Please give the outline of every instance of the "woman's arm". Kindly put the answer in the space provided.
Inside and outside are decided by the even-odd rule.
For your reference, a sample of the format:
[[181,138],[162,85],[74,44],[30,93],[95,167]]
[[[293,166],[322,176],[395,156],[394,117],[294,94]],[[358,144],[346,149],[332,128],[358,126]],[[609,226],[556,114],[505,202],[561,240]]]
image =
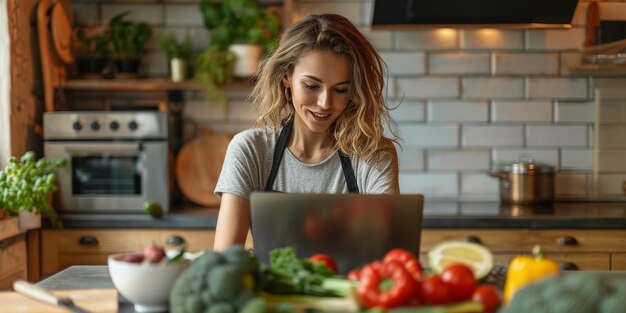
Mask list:
[[214,245],[214,250],[219,251],[224,250],[233,244],[245,244],[250,223],[250,205],[248,200],[242,197],[229,193],[223,193],[222,195],[217,224]]

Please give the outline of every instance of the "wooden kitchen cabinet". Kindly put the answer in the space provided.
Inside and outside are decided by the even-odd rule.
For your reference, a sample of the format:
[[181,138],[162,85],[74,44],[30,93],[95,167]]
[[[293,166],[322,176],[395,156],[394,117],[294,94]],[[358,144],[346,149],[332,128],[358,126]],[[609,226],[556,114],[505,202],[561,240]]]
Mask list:
[[424,254],[435,245],[443,241],[452,240],[461,240],[479,242],[489,248],[494,254],[495,264],[508,265],[513,257],[520,254],[530,254],[533,246],[538,244],[548,253],[549,257],[558,262],[564,267],[571,269],[590,270],[619,270],[617,260],[622,257],[622,270],[626,268],[626,230],[582,230],[578,229],[562,230],[507,229],[506,229],[426,229],[422,230],[421,246],[422,260],[424,260]]
[[611,255],[611,265],[612,270],[615,270],[626,271],[626,253],[615,253]]
[[212,249],[215,234],[214,230],[155,229],[77,229],[55,230],[43,229],[41,233],[41,259],[40,266],[42,279],[72,265],[106,265],[107,257],[112,254],[131,251],[140,251],[148,245],[154,242],[162,245],[168,236],[175,235],[183,237],[188,244],[187,251],[193,252],[205,249]]

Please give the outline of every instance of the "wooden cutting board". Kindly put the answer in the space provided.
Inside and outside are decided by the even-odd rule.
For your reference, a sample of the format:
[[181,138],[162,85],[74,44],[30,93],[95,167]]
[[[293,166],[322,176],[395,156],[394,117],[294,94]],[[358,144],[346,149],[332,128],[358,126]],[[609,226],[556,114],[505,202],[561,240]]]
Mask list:
[[220,198],[214,195],[214,189],[220,174],[227,148],[232,138],[231,134],[219,134],[213,133],[209,130],[205,130],[203,134],[186,143],[179,152],[176,158],[176,169],[175,171],[176,181],[181,191],[188,199],[197,204],[208,207],[217,207],[220,203]]
[[[95,313],[118,313],[118,294],[116,289],[79,289],[77,290],[64,290],[52,291],[53,294],[60,295],[69,296],[77,306]],[[71,311],[62,307],[58,307],[37,301],[12,291],[0,292],[0,312],[5,313],[39,313],[43,312],[50,313],[66,313]]]

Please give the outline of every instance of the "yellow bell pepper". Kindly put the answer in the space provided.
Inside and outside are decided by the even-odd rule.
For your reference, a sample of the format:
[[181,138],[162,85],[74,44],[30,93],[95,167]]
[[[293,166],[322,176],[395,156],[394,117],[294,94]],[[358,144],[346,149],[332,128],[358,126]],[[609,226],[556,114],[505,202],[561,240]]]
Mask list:
[[532,251],[534,256],[516,256],[511,262],[508,268],[503,297],[504,303],[508,303],[517,291],[529,283],[537,281],[547,276],[554,275],[559,272],[559,265],[555,262],[544,257],[544,255],[539,246],[535,246]]

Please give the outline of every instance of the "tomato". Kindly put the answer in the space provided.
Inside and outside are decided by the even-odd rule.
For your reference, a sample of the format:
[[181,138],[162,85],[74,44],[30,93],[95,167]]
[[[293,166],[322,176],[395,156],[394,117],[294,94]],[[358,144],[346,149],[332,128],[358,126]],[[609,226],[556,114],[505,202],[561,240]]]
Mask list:
[[316,254],[308,258],[312,262],[316,262],[325,264],[333,273],[334,274],[336,274],[338,269],[337,270],[337,265],[334,259],[330,256],[326,254]]
[[434,305],[445,304],[449,302],[448,289],[446,285],[439,276],[433,275],[425,278],[421,283],[418,289],[419,297],[422,302]]
[[467,266],[460,264],[454,264],[446,267],[440,275],[441,278],[448,288],[451,302],[457,302],[466,300],[470,298],[476,288],[477,283],[472,270]]
[[359,269],[355,269],[351,271],[347,274],[347,279],[351,281],[358,281],[360,278],[360,271]]
[[497,288],[491,285],[487,284],[481,284],[474,292],[472,296],[472,300],[478,302],[482,304],[484,308],[484,312],[489,313],[494,312],[501,302],[501,298],[500,293]]
[[383,261],[388,262],[393,260],[398,261],[403,264],[406,269],[410,272],[413,278],[417,281],[421,280],[422,272],[422,268],[419,262],[414,255],[410,252],[404,249],[396,248],[388,251],[384,257]]

